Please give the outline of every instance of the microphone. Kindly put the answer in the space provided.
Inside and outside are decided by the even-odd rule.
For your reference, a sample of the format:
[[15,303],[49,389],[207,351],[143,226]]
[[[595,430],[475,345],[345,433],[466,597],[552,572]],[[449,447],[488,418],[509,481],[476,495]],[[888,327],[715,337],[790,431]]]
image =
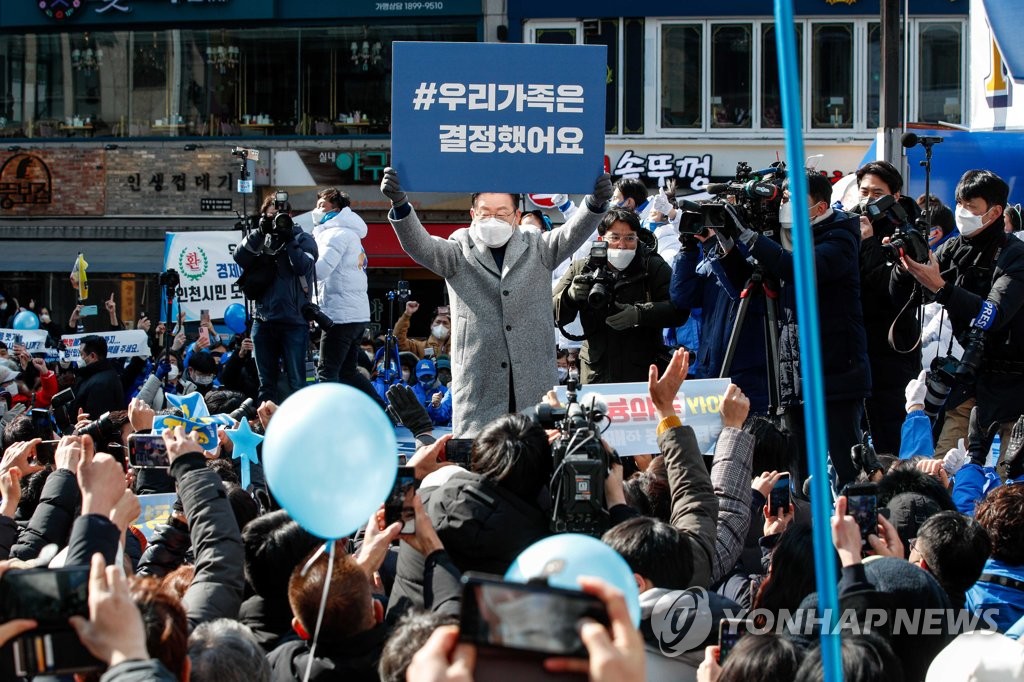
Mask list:
[[944,138],[935,136],[919,136],[912,132],[906,132],[901,138],[901,143],[904,148],[911,148],[920,144],[926,147],[943,142]]

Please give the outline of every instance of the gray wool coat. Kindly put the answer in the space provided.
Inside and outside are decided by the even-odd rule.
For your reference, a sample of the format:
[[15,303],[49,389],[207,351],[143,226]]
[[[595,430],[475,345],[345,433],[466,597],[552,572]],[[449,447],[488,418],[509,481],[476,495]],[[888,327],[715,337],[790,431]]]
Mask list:
[[501,272],[487,246],[474,243],[467,227],[455,231],[447,240],[430,235],[420,222],[414,210],[400,220],[390,219],[404,250],[419,264],[446,279],[452,310],[452,354],[453,432],[456,437],[475,437],[487,423],[508,412],[510,372],[517,411],[536,404],[557,382],[554,324],[551,303],[551,271],[570,256],[590,237],[604,214],[591,212],[584,203],[566,224],[548,233],[516,230],[507,244]]

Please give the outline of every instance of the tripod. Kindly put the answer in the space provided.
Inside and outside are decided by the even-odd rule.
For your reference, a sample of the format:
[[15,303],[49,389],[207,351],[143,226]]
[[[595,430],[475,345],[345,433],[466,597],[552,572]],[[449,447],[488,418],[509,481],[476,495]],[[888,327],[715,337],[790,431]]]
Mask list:
[[389,303],[389,324],[385,335],[384,352],[384,382],[389,386],[399,382],[401,375],[400,367],[393,375],[391,368],[392,353],[397,366],[399,363],[399,353],[396,338],[393,333],[394,323],[394,306],[396,299],[402,302],[409,300],[410,293],[407,281],[399,280],[396,288],[388,291],[387,296]]
[[756,264],[751,275],[745,284],[740,296],[740,302],[729,338],[719,378],[728,378],[739,343],[740,336],[752,299],[759,295],[763,297],[766,313],[764,321],[767,367],[767,376],[769,392],[769,413],[774,419],[778,412],[781,401],[779,381],[779,335],[777,323],[778,317],[778,288],[766,277],[762,266]]

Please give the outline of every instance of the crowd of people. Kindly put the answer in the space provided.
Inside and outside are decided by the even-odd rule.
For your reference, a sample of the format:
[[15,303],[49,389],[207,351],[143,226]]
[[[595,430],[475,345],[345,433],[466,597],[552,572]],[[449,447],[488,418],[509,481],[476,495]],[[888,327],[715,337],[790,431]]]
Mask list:
[[[510,676],[541,680],[562,674],[599,680],[822,680],[822,631],[838,635],[847,680],[1024,679],[1024,404],[1020,389],[1024,255],[1007,183],[985,170],[964,173],[951,210],[933,200],[908,201],[895,167],[874,161],[857,172],[856,197],[835,197],[825,176],[809,171],[807,201],[819,292],[828,453],[806,453],[788,185],[781,182],[776,235],[738,201],[708,207],[676,199],[670,186],[652,195],[639,181],[601,176],[579,206],[564,196],[555,202],[566,224],[521,209],[515,193],[481,193],[471,197],[470,227],[445,240],[428,235],[392,168],[381,183],[402,248],[447,282],[449,305],[430,311],[429,337],[408,336],[420,304],[410,299],[389,334],[369,336],[362,221],[337,189],[320,192],[312,235],[285,219],[288,208],[267,200],[262,223],[235,250],[254,301],[251,334],[222,334],[205,316],[194,336],[142,318],[134,324],[150,336],[149,358],[109,358],[103,335],[83,338],[80,365],[49,361],[18,346],[0,348],[3,424],[0,466],[0,608],[7,608],[3,575],[89,566],[88,595],[72,618],[0,612],[0,677],[12,679],[80,673],[107,682],[145,680],[466,680]],[[503,575],[525,549],[555,534],[560,507],[551,490],[563,472],[556,445],[571,420],[543,427],[535,405],[542,399],[558,410],[554,385],[644,382],[654,413],[658,452],[609,460],[600,477],[604,543],[629,565],[629,585],[583,577],[579,585],[604,615],[579,623],[582,655],[565,657],[514,643],[538,641],[542,622],[483,645],[468,632],[463,575]],[[383,508],[332,552],[281,508],[258,460],[247,474],[224,427],[245,420],[258,435],[271,429],[278,402],[301,399],[311,381],[346,383],[370,396],[418,440],[407,462],[419,489],[407,498],[415,524],[389,523]],[[838,571],[841,614],[819,614],[807,473],[810,456],[829,460],[832,547],[817,549]],[[196,394],[221,422],[214,450],[180,427],[161,429],[168,467],[132,466],[130,436],[151,433],[160,416],[185,417],[179,398]],[[732,382],[720,401],[721,431],[711,453],[704,453],[676,398],[686,380],[717,377],[724,369]],[[135,525],[144,495],[176,493],[171,513],[147,539]],[[448,462],[452,435],[472,440],[469,461]],[[31,302],[50,337],[61,336],[46,307]],[[54,647],[58,649],[25,671],[25,652]],[[0,298],[0,329],[22,306]],[[106,304],[110,329],[122,329],[113,297]],[[670,343],[690,334],[687,349]],[[571,557],[553,557],[552,571]]]

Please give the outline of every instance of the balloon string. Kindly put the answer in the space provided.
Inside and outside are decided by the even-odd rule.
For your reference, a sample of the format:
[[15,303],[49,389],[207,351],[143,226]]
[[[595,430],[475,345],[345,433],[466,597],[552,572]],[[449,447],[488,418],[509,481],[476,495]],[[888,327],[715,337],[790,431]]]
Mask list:
[[335,544],[333,540],[328,540],[325,545],[319,549],[306,565],[303,570],[303,576],[312,564],[327,549],[328,553],[328,564],[325,576],[321,599],[312,642],[303,681],[308,682],[310,677],[312,665],[315,658],[315,653],[318,639],[326,607],[329,590],[333,575],[333,566],[335,558]]

